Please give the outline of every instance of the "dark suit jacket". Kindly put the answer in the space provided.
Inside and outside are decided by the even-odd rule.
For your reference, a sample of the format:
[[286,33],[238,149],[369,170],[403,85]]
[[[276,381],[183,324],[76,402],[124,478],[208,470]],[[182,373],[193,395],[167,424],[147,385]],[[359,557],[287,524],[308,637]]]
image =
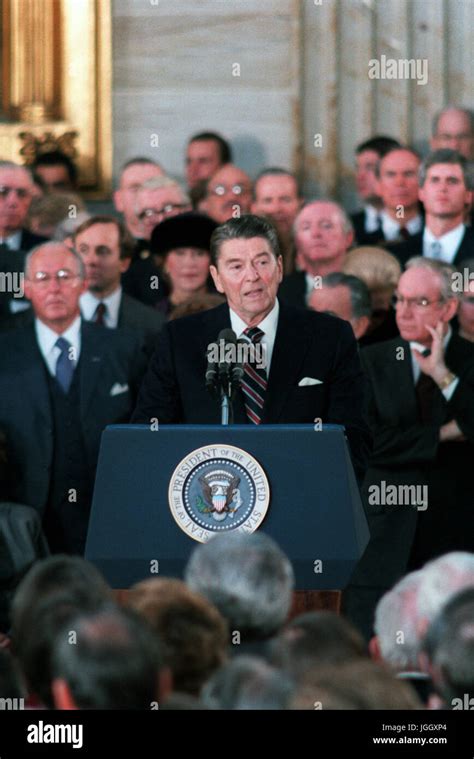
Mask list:
[[296,271],[283,278],[278,291],[278,296],[281,301],[283,301],[289,305],[296,306],[300,308],[307,308],[306,295],[307,290],[306,279],[306,273],[302,271]]
[[151,355],[154,349],[157,336],[161,330],[166,320],[164,315],[156,309],[149,306],[145,305],[138,300],[124,293],[122,293],[117,326],[120,328],[125,327],[137,331],[143,335],[147,352]]
[[[45,365],[37,344],[34,326],[0,335],[0,355],[9,357],[0,370],[0,427],[6,434],[9,465],[14,473],[11,495],[13,501],[34,506],[41,514],[47,502],[53,453],[53,420]],[[114,331],[83,322],[81,354],[77,371],[80,371],[81,413],[82,430],[89,471],[94,475],[102,430],[109,424],[128,422],[146,364],[141,340],[127,330]]]
[[[385,247],[397,257],[403,267],[411,257],[423,255],[423,231],[422,231],[410,239],[402,242],[385,244]],[[452,264],[457,268],[464,260],[474,257],[474,228],[467,227]]]
[[30,251],[35,246],[48,241],[47,237],[33,233],[26,229],[22,229],[22,233],[20,247],[21,250],[26,253]]
[[377,230],[373,232],[367,232],[365,228],[365,210],[358,211],[350,216],[354,229],[355,239],[358,246],[369,245],[376,245],[378,244],[383,246],[385,242],[383,232],[382,230]]
[[[280,302],[280,312],[263,412],[262,422],[266,424],[286,424],[312,423],[319,417],[324,423],[345,424],[356,472],[360,475],[364,471],[370,442],[367,426],[363,420],[363,404],[365,384],[359,361],[357,345],[350,324],[331,316],[297,309]],[[208,344],[215,342],[220,331],[231,326],[228,305],[224,304],[211,310],[167,323],[158,337],[157,347],[142,385],[132,423],[149,423],[151,418],[158,418],[160,423],[220,424],[220,403],[211,397],[205,387],[206,353]],[[240,424],[248,423],[240,391],[234,403],[234,422]],[[299,387],[298,382],[305,377],[321,380],[321,384]]]
[[[361,351],[361,360],[370,381],[368,419],[374,438],[374,445],[362,490],[372,538],[350,584],[389,588],[405,573],[419,519],[425,520],[428,530],[432,524],[434,554],[451,550],[474,550],[474,534],[472,482],[472,467],[474,460],[474,345],[453,333],[446,352],[445,361],[450,370],[461,378],[448,404],[441,395],[434,411],[439,422],[424,426],[420,420],[413,378],[410,345],[400,338],[371,346]],[[428,508],[422,512],[408,505],[386,505],[369,503],[372,486],[380,486],[383,480],[387,485],[428,485]],[[439,427],[452,419],[456,419],[468,442],[439,442]],[[403,348],[404,354],[396,352]]]

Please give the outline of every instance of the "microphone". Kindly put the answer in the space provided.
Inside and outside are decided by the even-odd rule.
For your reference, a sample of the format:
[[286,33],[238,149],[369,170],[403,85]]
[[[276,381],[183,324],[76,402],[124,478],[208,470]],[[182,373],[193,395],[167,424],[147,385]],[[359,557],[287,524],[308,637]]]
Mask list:
[[[235,362],[233,359],[235,358],[237,346],[237,338],[235,332],[229,328],[221,330],[218,336],[219,354],[219,362],[218,366],[219,374],[222,380],[228,381],[231,368]],[[232,347],[229,359],[227,356],[227,345]]]
[[235,391],[239,387],[244,375],[244,365],[248,361],[244,358],[251,355],[249,348],[253,343],[247,335],[242,335],[237,341],[236,361],[232,368],[232,383]]

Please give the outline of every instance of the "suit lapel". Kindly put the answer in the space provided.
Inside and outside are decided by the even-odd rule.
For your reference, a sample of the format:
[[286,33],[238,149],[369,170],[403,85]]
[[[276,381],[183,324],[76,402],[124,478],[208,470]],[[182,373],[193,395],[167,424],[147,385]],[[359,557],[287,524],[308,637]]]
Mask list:
[[457,265],[464,260],[473,256],[474,254],[474,234],[470,228],[466,227],[464,234],[461,240],[460,244],[453,261],[453,265]]
[[34,326],[31,326],[24,330],[25,342],[24,341],[25,349],[23,353],[24,362],[20,369],[20,375],[24,374],[26,384],[29,389],[28,396],[37,414],[44,419],[46,429],[51,423],[51,405],[49,393],[47,385],[47,368],[43,360],[36,338]]
[[103,366],[103,360],[104,342],[100,339],[101,331],[95,326],[83,321],[81,329],[81,352],[79,365],[80,373],[81,405],[81,417],[85,417],[94,394]]
[[262,423],[276,423],[281,414],[289,394],[296,383],[299,375],[300,369],[310,345],[311,337],[302,323],[298,326],[297,317],[290,318],[284,305],[280,300],[280,311],[269,375],[262,419]]

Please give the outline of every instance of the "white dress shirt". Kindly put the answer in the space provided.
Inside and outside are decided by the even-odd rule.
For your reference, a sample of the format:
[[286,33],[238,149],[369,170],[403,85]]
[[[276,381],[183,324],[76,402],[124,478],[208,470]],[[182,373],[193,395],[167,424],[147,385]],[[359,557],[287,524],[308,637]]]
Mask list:
[[102,302],[107,307],[104,316],[104,326],[111,328],[117,328],[122,294],[122,288],[119,286],[113,293],[104,298],[98,298],[88,290],[80,296],[80,307],[83,316],[86,321],[95,321],[95,313],[98,305]]
[[420,214],[406,222],[402,219],[396,221],[383,210],[380,215],[385,240],[392,241],[400,239],[400,229],[405,227],[411,235],[414,235],[421,231],[422,227],[422,218]]
[[365,216],[364,221],[364,226],[365,232],[370,233],[376,232],[379,228],[381,220],[380,215],[380,210],[371,205],[367,205],[363,207]]
[[440,246],[440,252],[438,260],[451,264],[455,257],[465,232],[466,227],[462,223],[447,233],[437,239],[430,230],[426,226],[423,235],[423,255],[426,257],[432,257],[431,248],[432,243],[437,242]]
[[[20,250],[21,245],[22,231],[20,230],[5,238],[0,238],[0,244],[4,244],[12,251],[16,251]],[[17,313],[30,309],[30,303],[22,298],[20,299],[12,299],[8,302],[8,306],[10,313]]]
[[[413,352],[413,349],[417,349],[421,353],[426,350],[427,347],[415,341],[411,341],[410,344],[413,375],[415,386],[420,378],[421,370]],[[458,377],[446,388],[441,391],[448,402],[450,400],[459,382],[459,378]],[[452,335],[452,328],[448,326],[448,330],[443,340],[443,348],[445,352]]]
[[[277,298],[274,307],[266,317],[256,326],[264,332],[261,343],[264,347],[266,362],[267,377],[269,376],[274,345],[278,323],[279,309],[279,303]],[[236,334],[237,338],[241,337],[248,325],[231,309],[229,309],[230,313],[231,327]]]
[[51,376],[56,376],[56,365],[61,351],[55,344],[59,337],[63,337],[70,343],[74,353],[74,358],[73,362],[76,366],[80,358],[81,344],[81,319],[79,315],[64,333],[59,334],[55,332],[37,318],[35,320],[35,326],[36,336],[39,348]]
[[20,250],[21,245],[22,231],[20,230],[5,238],[0,238],[0,244],[6,245],[10,250],[15,251]]

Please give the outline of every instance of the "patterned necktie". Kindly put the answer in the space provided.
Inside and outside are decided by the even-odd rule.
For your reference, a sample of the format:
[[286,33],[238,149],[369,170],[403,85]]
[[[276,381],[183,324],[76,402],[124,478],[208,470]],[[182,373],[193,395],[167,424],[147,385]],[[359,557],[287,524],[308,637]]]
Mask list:
[[442,247],[439,241],[435,239],[430,245],[428,257],[435,260],[441,260],[442,256]]
[[101,326],[105,326],[105,318],[107,307],[103,302],[99,302],[95,311],[94,316],[94,322]]
[[[256,365],[259,363],[254,361],[244,364],[244,377],[242,381],[242,389],[245,398],[244,402],[248,419],[255,424],[260,424],[262,416],[266,390],[267,386],[267,373],[265,368],[260,368]],[[256,327],[244,329],[244,334],[251,340],[253,345],[259,344],[265,332]]]
[[65,394],[69,392],[73,377],[75,368],[75,363],[71,355],[71,343],[63,337],[59,337],[54,345],[59,348],[61,352],[57,360],[56,367],[55,377]]

